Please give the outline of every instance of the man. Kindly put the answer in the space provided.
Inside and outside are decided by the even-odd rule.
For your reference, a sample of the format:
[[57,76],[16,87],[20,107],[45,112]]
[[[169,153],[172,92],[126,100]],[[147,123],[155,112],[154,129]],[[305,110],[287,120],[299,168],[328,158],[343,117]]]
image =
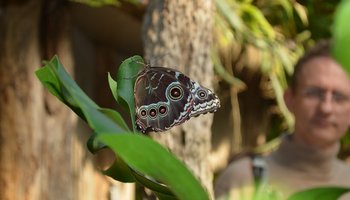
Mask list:
[[[288,88],[285,92],[284,97],[285,102],[288,108],[295,116],[295,120],[294,133],[283,137],[280,147],[274,152],[263,159],[263,165],[262,183],[266,184],[269,191],[272,192],[276,199],[284,199],[296,192],[306,189],[322,186],[340,186],[350,188],[350,167],[345,163],[337,158],[337,154],[339,149],[339,141],[346,133],[349,129],[350,125],[350,77],[334,59],[330,56],[330,42],[322,41],[302,57],[297,63]],[[225,197],[236,200],[243,199],[249,199],[253,196],[249,196],[254,190],[254,176],[252,170],[253,160],[249,158],[244,158],[231,163],[228,167],[218,178],[215,185],[215,194],[218,199]],[[350,195],[346,195],[341,199],[349,199]]]

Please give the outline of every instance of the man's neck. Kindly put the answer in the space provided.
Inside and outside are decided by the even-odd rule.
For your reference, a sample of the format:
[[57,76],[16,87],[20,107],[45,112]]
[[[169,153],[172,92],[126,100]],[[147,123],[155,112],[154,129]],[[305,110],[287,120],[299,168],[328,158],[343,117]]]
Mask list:
[[324,152],[330,151],[334,151],[335,148],[339,148],[339,142],[317,142],[317,140],[310,140],[312,141],[307,140],[302,137],[300,137],[297,133],[296,135],[295,133],[291,135],[290,138],[295,143],[299,145],[306,146],[307,146],[313,149]]
[[322,175],[323,176],[332,173],[332,163],[337,160],[337,155],[339,148],[339,144],[332,145],[325,148],[321,148],[320,146],[310,145],[304,142],[300,142],[293,137],[295,135],[288,135],[283,138],[280,147],[271,155],[273,159],[279,163],[287,168],[290,168],[299,171],[303,171],[316,176]]

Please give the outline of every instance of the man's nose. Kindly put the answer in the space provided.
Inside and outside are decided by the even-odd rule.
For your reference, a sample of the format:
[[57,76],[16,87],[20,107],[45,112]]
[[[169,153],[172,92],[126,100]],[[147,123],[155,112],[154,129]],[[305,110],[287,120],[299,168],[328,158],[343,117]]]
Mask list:
[[319,99],[321,100],[320,103],[320,108],[323,113],[328,113],[332,111],[334,105],[332,104],[334,104],[332,96],[332,93],[330,92],[328,92],[324,94],[323,98]]

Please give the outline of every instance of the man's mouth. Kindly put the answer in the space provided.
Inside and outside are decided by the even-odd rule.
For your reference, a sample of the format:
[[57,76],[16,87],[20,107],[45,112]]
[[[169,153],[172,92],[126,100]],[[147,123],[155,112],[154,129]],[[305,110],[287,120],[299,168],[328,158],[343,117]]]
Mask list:
[[318,126],[324,128],[331,127],[335,124],[330,120],[326,119],[315,118],[317,119],[315,119],[311,122],[314,122],[312,123]]

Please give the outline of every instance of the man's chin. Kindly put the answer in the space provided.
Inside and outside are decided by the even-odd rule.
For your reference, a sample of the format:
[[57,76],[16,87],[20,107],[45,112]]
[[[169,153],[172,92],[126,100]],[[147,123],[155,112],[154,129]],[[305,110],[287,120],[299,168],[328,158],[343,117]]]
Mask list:
[[336,137],[338,135],[334,132],[326,129],[321,129],[319,130],[314,130],[311,135],[312,135],[311,140],[313,140],[315,144],[316,144],[319,146],[327,146],[338,143],[339,139],[340,138]]

